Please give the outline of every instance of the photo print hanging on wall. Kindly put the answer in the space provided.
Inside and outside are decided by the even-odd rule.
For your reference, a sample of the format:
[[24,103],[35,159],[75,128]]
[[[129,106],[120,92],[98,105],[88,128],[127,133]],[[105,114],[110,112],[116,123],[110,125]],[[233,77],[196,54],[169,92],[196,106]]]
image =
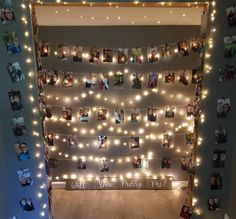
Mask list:
[[215,173],[211,175],[210,180],[210,186],[211,190],[215,190],[222,189],[222,175],[219,173]]
[[82,62],[83,60],[83,55],[82,57],[83,53],[83,48],[78,46],[78,45],[74,46],[72,48],[72,61],[75,62]]
[[193,209],[191,207],[184,205],[182,208],[179,216],[185,219],[189,219],[192,218],[193,213]]
[[63,72],[63,86],[65,87],[69,87],[73,86],[74,79],[73,78],[73,72]]
[[167,106],[165,108],[165,118],[174,118],[175,114],[175,107],[171,105]]
[[15,150],[18,160],[21,161],[29,160],[30,158],[28,145],[24,142],[16,142],[14,145]]
[[155,108],[151,107],[153,108],[148,108],[147,111],[147,120],[151,122],[156,122],[157,118],[157,108]]
[[31,173],[30,173],[29,169],[21,169],[17,171],[18,176],[21,186],[25,187],[28,186],[32,185],[33,183],[33,181],[31,177]]
[[[49,168],[57,168],[58,166],[58,159],[53,158],[49,158],[48,160],[48,164]],[[47,163],[47,162],[46,161],[46,163]]]
[[222,144],[227,142],[227,132],[226,128],[218,127],[215,131],[215,144]]
[[89,72],[86,76],[85,83],[85,88],[88,88],[95,89],[96,84],[97,80],[97,75],[90,72],[90,74]]
[[44,121],[45,117],[50,118],[52,117],[52,109],[50,105],[46,104],[45,98],[42,96],[39,97],[40,109],[43,115],[43,118],[42,118]]
[[217,99],[217,118],[225,118],[229,116],[230,110],[230,98],[219,98],[221,99]]
[[184,85],[188,85],[188,79],[185,73],[185,69],[183,72],[182,70],[179,76],[179,82]]
[[124,110],[122,109],[117,109],[115,110],[114,111],[114,116],[116,125],[117,124],[123,124],[124,122]]
[[101,135],[99,135],[98,138],[98,148],[101,149],[107,149],[108,145],[107,136]]
[[135,89],[141,89],[142,87],[142,81],[143,77],[141,73],[133,73],[132,76],[132,88]]
[[90,50],[90,55],[89,62],[92,63],[98,64],[99,62],[100,55],[100,51],[95,47],[92,47]]
[[143,62],[144,57],[143,59],[142,49],[140,48],[132,48],[131,51],[131,55],[130,59],[131,63],[138,64],[142,64]]
[[58,79],[58,71],[56,70],[47,70],[47,74],[46,79],[48,85],[55,85],[57,83]]
[[100,159],[100,171],[103,172],[109,172],[109,163],[108,159]]
[[187,133],[185,136],[185,140],[187,145],[188,145],[191,144],[189,145],[193,144],[194,136],[194,134],[192,133]]
[[68,59],[70,54],[69,47],[64,45],[65,44],[59,44],[58,46],[57,53],[58,59],[65,60],[67,60]]
[[9,24],[15,22],[15,17],[13,9],[10,7],[6,7],[4,8],[0,8],[0,18],[2,22],[2,24]]
[[178,47],[178,51],[180,55],[181,54],[183,56],[188,56],[189,54],[188,42],[185,40],[177,43]]
[[78,157],[77,169],[80,170],[85,170],[87,166],[87,162],[85,157],[80,157],[79,159]]
[[170,169],[172,161],[171,158],[163,158],[162,161],[162,168],[165,169]]
[[68,135],[67,140],[67,145],[70,147],[76,147],[78,144],[78,137],[79,136],[75,135],[71,134],[73,135]]
[[236,36],[226,36],[228,37],[224,37],[224,54],[225,58],[230,58],[236,56]]
[[191,83],[194,84],[201,83],[199,70],[197,68],[193,68],[195,69],[192,69],[192,78]]
[[117,50],[118,54],[118,64],[127,64],[128,62],[128,49],[126,48],[118,48],[118,52]]
[[49,46],[47,41],[42,41],[40,44],[40,57],[48,57],[49,55]]
[[97,119],[99,121],[106,121],[107,117],[107,109],[103,108],[99,108],[98,110]]
[[187,157],[183,157],[185,158],[181,158],[181,170],[186,171],[186,170],[190,170],[192,166],[192,163],[191,158]]
[[45,136],[45,139],[48,146],[53,146],[54,144],[54,134],[52,132],[48,132]]
[[120,71],[116,72],[115,71],[114,78],[114,88],[121,89],[125,88],[124,87],[124,73]]
[[22,198],[20,201],[21,209],[22,207],[23,211],[29,211],[27,212],[31,211],[34,211],[35,209],[32,201],[31,198]]
[[170,73],[172,72],[168,72],[165,76],[165,83],[174,83],[175,81],[175,72]]
[[157,47],[149,47],[147,48],[148,62],[150,63],[154,63],[158,62],[159,58],[160,58],[160,54],[158,52]]
[[12,82],[19,82],[26,79],[25,78],[25,77],[23,73],[22,72],[19,62],[16,62],[12,63],[8,63],[7,68],[8,72]]
[[135,156],[132,161],[133,167],[136,168],[141,168],[142,166],[142,160],[140,156]]
[[106,63],[112,63],[113,61],[113,49],[103,49],[103,62]]
[[226,8],[226,14],[228,22],[229,27],[231,27],[236,26],[236,5],[233,5],[233,6]]
[[108,90],[109,88],[109,77],[107,73],[100,73],[99,76],[98,81],[99,89],[104,90]]
[[22,50],[19,42],[15,31],[5,31],[3,35],[3,40],[6,46],[7,50],[8,53],[11,54],[16,54],[21,52]]
[[24,119],[23,117],[18,117],[16,116],[12,118],[12,127],[14,135],[15,136],[23,136],[27,134],[27,131],[25,126]]
[[219,168],[223,168],[225,166],[226,152],[227,151],[221,150],[215,150],[213,154],[213,167]]
[[12,91],[8,92],[9,99],[11,106],[11,108],[13,111],[22,110],[23,108],[21,93],[22,92],[18,91],[10,90]]
[[88,122],[89,116],[89,108],[85,107],[81,108],[80,107],[79,113],[80,117],[80,121],[83,122]]
[[227,65],[224,67],[219,68],[219,81],[221,82],[230,80],[234,80],[236,77],[236,67],[233,65]]
[[148,86],[146,87],[153,89],[153,88],[157,88],[158,76],[158,74],[154,72],[152,72],[148,74]]
[[72,118],[72,108],[69,106],[63,106],[62,111],[62,113],[63,119],[67,120],[71,120]]
[[167,133],[163,135],[163,147],[166,148],[171,148],[173,145],[173,135]]
[[140,121],[141,119],[140,110],[136,109],[135,109],[131,111],[131,114],[130,119],[131,123],[135,123]]
[[129,143],[130,145],[130,149],[139,149],[140,148],[139,137],[133,136],[131,136],[130,139]]
[[220,210],[220,207],[219,198],[215,197],[210,197],[207,201],[208,206],[208,210],[211,211]]
[[172,55],[171,46],[170,45],[166,43],[166,44],[161,46],[161,52],[162,58],[171,56]]

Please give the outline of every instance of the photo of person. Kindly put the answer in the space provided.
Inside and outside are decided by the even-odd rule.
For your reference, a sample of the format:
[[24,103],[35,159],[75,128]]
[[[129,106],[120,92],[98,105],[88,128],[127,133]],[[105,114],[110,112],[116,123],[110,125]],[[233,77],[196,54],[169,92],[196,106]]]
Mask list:
[[189,144],[193,144],[194,136],[194,134],[192,133],[188,133],[185,135],[185,139],[187,146]]
[[20,200],[20,204],[24,212],[25,211],[34,211],[34,206],[31,199],[29,198],[23,198]]
[[132,88],[135,89],[141,89],[142,87],[142,74],[140,73],[133,73],[132,76]]
[[41,42],[40,51],[40,57],[48,57],[49,55],[49,46],[47,41],[43,41]]
[[185,219],[191,219],[193,214],[193,209],[190,207],[184,205],[182,208],[179,216]]
[[111,49],[103,49],[103,62],[106,63],[112,63],[113,61],[113,50]]
[[220,210],[220,208],[219,199],[215,197],[210,197],[207,201],[208,206],[208,210],[211,211]]
[[3,40],[6,46],[7,50],[9,54],[16,54],[21,52],[22,50],[20,45],[15,31],[10,31],[12,32],[5,31],[3,35]]
[[10,7],[6,7],[8,8],[4,8],[0,9],[0,16],[2,23],[3,24],[7,24],[11,23],[15,21],[15,17],[13,9]]
[[99,83],[99,88],[103,90],[108,90],[109,88],[109,79],[108,74],[101,73],[100,75],[99,73],[98,85]]
[[161,48],[161,52],[162,58],[171,56],[172,55],[171,48],[169,44],[164,44],[166,45],[162,45]]
[[48,132],[46,136],[46,141],[48,145],[49,146],[53,146],[54,144],[54,134],[52,132]]
[[195,92],[195,96],[200,97],[202,94],[202,85],[203,84],[200,83],[196,84]]
[[128,60],[128,49],[126,48],[118,48],[118,64],[127,64]]
[[236,26],[236,5],[226,8],[226,14],[228,22],[229,27],[231,27]]
[[165,111],[165,118],[174,118],[175,114],[175,107],[174,107],[170,105],[168,106],[166,106]]
[[81,156],[78,160],[77,169],[81,170],[85,170],[87,166],[87,163],[86,158],[82,157]]
[[182,41],[177,43],[178,47],[178,52],[183,56],[188,56],[189,55],[189,51],[188,44],[186,40]]
[[169,71],[168,74],[165,75],[165,83],[174,83],[175,81],[175,72],[170,73]]
[[205,46],[204,44],[205,36],[200,36],[202,37],[197,38],[193,40],[192,40],[191,44],[191,48],[192,52],[201,54],[202,53],[203,53]]
[[141,117],[139,111],[135,110],[136,111],[131,112],[131,121],[132,123],[136,123],[136,122],[140,121]]
[[103,172],[109,172],[109,161],[106,159],[100,159],[100,171]]
[[140,156],[135,156],[132,161],[133,167],[136,168],[141,168],[142,166],[142,160]]
[[183,158],[181,158],[181,170],[187,170],[191,169],[192,165],[191,158],[185,157]]
[[72,108],[69,106],[63,106],[62,111],[62,115],[65,120],[71,120],[72,118]]
[[33,180],[31,179],[31,175],[29,169],[21,169],[17,171],[18,176],[20,183],[23,187],[28,186],[33,184]]
[[140,145],[139,144],[139,137],[133,136],[131,136],[130,139],[129,143],[130,147],[130,149],[139,149]]
[[215,190],[222,189],[222,175],[221,177],[220,173],[216,173],[212,174],[210,178],[210,182],[211,190]]
[[187,117],[194,116],[195,114],[195,109],[194,111],[195,106],[192,100],[191,102],[186,105],[186,109]]
[[217,118],[225,118],[229,116],[230,108],[230,98],[220,98],[222,99],[217,99]]
[[71,87],[72,86],[74,81],[73,78],[73,73],[71,72],[63,72],[63,86],[66,87]]
[[105,121],[107,118],[107,109],[101,108],[99,108],[98,111],[97,120],[100,121]]
[[218,127],[215,131],[215,144],[219,144],[226,143],[227,141],[227,132],[226,128]]
[[30,159],[29,150],[27,144],[24,142],[16,142],[14,145],[14,146],[18,160],[21,161],[29,160]]
[[98,49],[96,47],[92,47],[90,50],[90,55],[89,62],[92,63],[98,64],[99,62],[100,53]]
[[78,142],[78,136],[76,135],[68,135],[67,140],[67,144],[69,147],[73,147],[77,146]]
[[123,88],[124,84],[124,76],[123,72],[117,71],[119,72],[115,72],[114,79],[114,87],[117,88]]
[[90,72],[91,73],[89,73],[86,75],[85,88],[90,88],[95,89],[97,78],[96,74],[94,74]]
[[73,46],[72,49],[72,61],[75,62],[82,62],[83,60],[83,48],[78,46]]
[[162,161],[162,168],[165,169],[170,169],[171,165],[171,161],[172,162],[170,158],[163,158]]
[[66,45],[65,47],[64,44],[59,44],[58,46],[57,53],[58,59],[65,60],[67,60],[69,56],[69,49]]
[[9,99],[11,106],[11,107],[13,111],[22,110],[23,108],[22,100],[20,91],[16,91],[12,90],[9,92],[8,93]]
[[115,122],[116,124],[120,124],[124,123],[124,110],[122,109],[119,110],[119,109],[115,110],[114,111]]
[[149,63],[153,63],[158,62],[159,58],[159,56],[158,52],[157,47],[149,47],[147,50],[148,57],[148,61]]
[[166,148],[170,148],[173,144],[173,136],[168,134],[169,133],[163,135],[163,147]]
[[155,108],[148,108],[147,113],[147,120],[151,122],[156,122],[157,118],[157,109]]
[[192,79],[191,83],[194,84],[200,83],[200,74],[198,70],[199,69],[194,69],[196,68],[192,69]]
[[48,85],[55,85],[57,83],[58,79],[58,71],[56,70],[52,71],[54,70],[48,70],[47,73],[47,79],[46,80]]
[[151,88],[157,88],[158,76],[158,74],[154,72],[150,72],[152,73],[149,73],[148,78],[148,86],[146,87]]
[[233,65],[227,65],[224,67],[219,68],[219,81],[221,82],[235,79],[236,77],[236,67]]
[[80,117],[80,121],[83,122],[88,122],[89,116],[89,108],[83,107],[84,108],[80,108],[79,113]]
[[226,152],[223,150],[215,150],[213,154],[213,167],[219,168],[223,168],[225,166]]
[[15,136],[22,136],[27,134],[26,128],[24,124],[24,118],[22,117],[18,117],[16,116],[12,118],[12,127],[14,135]]
[[108,144],[107,140],[107,136],[100,135],[99,137],[98,135],[98,148],[101,149],[107,149]]
[[142,64],[143,62],[143,58],[142,49],[140,48],[132,48],[131,51],[131,57],[130,59],[132,63],[137,64]]
[[225,58],[230,58],[236,56],[236,36],[226,36],[228,37],[224,37],[224,54]]
[[12,82],[18,82],[26,79],[25,78],[25,77],[23,73],[22,72],[19,62],[14,62],[16,63],[8,63],[7,68],[8,72]]

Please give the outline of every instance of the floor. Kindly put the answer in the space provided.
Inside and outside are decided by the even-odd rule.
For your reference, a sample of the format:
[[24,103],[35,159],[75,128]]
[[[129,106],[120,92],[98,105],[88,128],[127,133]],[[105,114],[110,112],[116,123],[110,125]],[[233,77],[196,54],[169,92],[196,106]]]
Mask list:
[[180,210],[185,201],[185,192],[177,190],[141,191],[123,191],[119,190],[111,191],[67,191],[63,189],[55,189],[53,192],[53,207],[54,219],[179,219]]

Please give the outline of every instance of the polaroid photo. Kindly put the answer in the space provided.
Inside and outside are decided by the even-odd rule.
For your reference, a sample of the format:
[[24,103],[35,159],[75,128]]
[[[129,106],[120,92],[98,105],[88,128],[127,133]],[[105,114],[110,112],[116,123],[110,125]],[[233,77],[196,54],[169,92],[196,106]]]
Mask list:
[[129,143],[130,147],[130,149],[139,149],[140,147],[139,137],[135,136],[131,136],[130,139]]
[[98,64],[99,62],[100,55],[100,51],[95,47],[92,47],[90,50],[90,55],[89,62],[92,63]]
[[228,37],[224,37],[224,54],[225,58],[229,58],[234,57],[236,56],[236,36],[226,36]]
[[15,31],[10,31],[12,32],[5,31],[3,35],[3,40],[6,46],[7,50],[9,54],[16,54],[21,52],[22,50],[19,42]]
[[12,90],[8,92],[9,99],[11,106],[11,107],[13,111],[22,110],[23,108],[21,93],[20,91],[16,91]]
[[105,121],[107,118],[107,109],[101,108],[98,109],[97,120],[100,121]]
[[114,88],[123,88],[124,86],[124,73],[119,71],[117,72],[115,72],[114,77]]
[[219,199],[215,197],[211,197],[207,200],[208,208],[209,211],[213,211],[220,210],[220,206]]
[[21,186],[26,187],[24,186],[29,186],[33,184],[33,181],[31,177],[31,173],[30,173],[29,169],[21,169],[17,171],[18,176]]
[[103,49],[103,62],[106,63],[112,63],[113,61],[113,49]]
[[171,135],[167,133],[163,135],[163,147],[165,148],[169,148],[173,146],[173,135]]
[[223,168],[225,166],[226,152],[227,151],[221,150],[215,150],[213,154],[213,167],[219,168]]
[[157,47],[149,47],[147,50],[147,55],[149,64],[150,63],[154,63],[158,62],[160,56],[158,52]]
[[219,68],[219,81],[221,82],[230,80],[234,80],[236,77],[236,67],[233,65],[227,65],[224,67]]
[[226,128],[218,127],[215,131],[215,144],[222,144],[227,142],[227,132]]
[[25,211],[29,211],[27,212],[31,211],[34,211],[34,206],[31,199],[29,198],[23,198],[19,201],[21,206],[24,212]]
[[162,161],[162,169],[170,169],[172,161],[170,158],[163,158]]
[[12,82],[18,82],[26,79],[25,78],[25,77],[23,73],[22,72],[19,62],[14,62],[16,63],[8,63],[7,69]]
[[114,116],[116,125],[117,124],[123,124],[124,122],[124,110],[123,109],[117,110],[119,109],[115,110],[114,111]]
[[193,144],[194,137],[194,133],[187,133],[185,136],[185,141],[187,145],[191,144],[189,145]]
[[203,84],[199,83],[197,85],[196,83],[195,94],[196,97],[201,97],[202,93],[202,85]]
[[52,132],[48,132],[46,135],[46,140],[45,138],[46,141],[48,146],[53,146],[54,144],[54,134]]
[[102,73],[100,75],[99,73],[98,84],[100,89],[105,90],[109,90],[109,78],[108,74]]
[[69,87],[73,86],[74,79],[73,78],[73,72],[63,72],[63,86],[65,87]]
[[22,117],[18,117],[16,116],[12,118],[12,127],[14,135],[15,136],[23,136],[27,134],[27,132],[24,122],[24,118]]
[[158,76],[158,74],[154,72],[150,72],[152,73],[149,73],[148,78],[148,84],[147,88],[152,88],[150,89],[157,88]]
[[142,160],[140,156],[135,156],[132,161],[133,167],[136,168],[141,168],[142,166]]
[[200,80],[200,74],[198,70],[199,69],[194,68],[193,70],[192,68],[192,78],[191,83],[194,84],[200,83],[199,78]]
[[78,144],[78,136],[76,135],[68,135],[67,140],[67,145],[70,147],[76,147]]
[[217,118],[225,118],[229,116],[230,110],[230,98],[219,98],[221,99],[217,99]]
[[192,165],[192,163],[191,158],[185,157],[186,158],[181,158],[181,170],[183,170],[183,171],[191,169]]
[[49,55],[49,45],[47,41],[42,41],[40,47],[40,57],[48,57]]
[[50,158],[49,157],[48,162],[49,168],[57,168],[58,166],[58,159]]
[[21,161],[29,160],[30,159],[29,150],[29,149],[26,143],[24,142],[16,142],[14,145],[15,150],[18,160]]
[[205,39],[205,35],[204,37],[202,36],[198,38],[197,38],[193,40],[192,39],[191,46],[191,51],[195,53],[199,53],[199,54],[203,53],[205,47],[204,43]]
[[170,73],[169,71],[168,74],[165,75],[165,83],[174,83],[175,81],[175,72]]
[[231,27],[236,26],[236,5],[233,5],[233,6],[226,8],[226,14],[228,22],[229,27]]
[[59,44],[58,46],[57,53],[58,59],[65,60],[67,60],[70,54],[69,49],[69,47],[68,47],[63,44]]
[[108,159],[100,159],[100,171],[103,172],[109,172],[109,163]]
[[118,64],[127,64],[128,60],[128,49],[126,48],[118,48]]
[[132,48],[131,51],[131,57],[130,59],[132,63],[137,64],[142,64],[143,62],[144,57],[143,59],[142,49],[140,48]]
[[97,75],[90,72],[90,74],[89,72],[86,76],[85,83],[85,88],[88,88],[95,89],[96,84],[97,80]]
[[101,135],[99,135],[98,138],[98,148],[101,149],[107,149],[108,145],[107,136]]
[[188,42],[185,40],[177,43],[179,55],[180,54],[183,56],[188,56],[189,54]]
[[135,89],[141,89],[142,87],[142,77],[143,77],[141,73],[133,73],[132,76],[132,88]]
[[82,62],[83,60],[83,48],[78,46],[73,46],[72,49],[72,61],[75,62]]
[[161,52],[162,58],[171,56],[172,55],[171,46],[168,44],[164,44],[166,45],[162,45],[161,48]]
[[55,85],[57,83],[58,79],[58,71],[56,70],[48,70],[47,73],[46,81],[48,85]]
[[193,101],[192,101],[186,105],[186,109],[187,117],[194,116],[195,114],[195,106]]
[[77,168],[79,170],[85,170],[87,166],[87,162],[86,158],[82,157],[80,157],[79,159],[78,157]]
[[174,118],[175,114],[175,107],[174,107],[170,105],[168,106],[166,106],[165,111],[165,118]]
[[130,119],[131,117],[131,122],[134,123],[139,122],[141,120],[141,116],[139,110],[133,110],[131,113]]
[[215,190],[222,189],[222,175],[219,173],[215,173],[211,175],[210,180],[210,186],[211,190]]
[[47,74],[48,70],[43,68],[44,69],[40,69],[39,72],[39,78],[42,83],[43,84],[47,84]]
[[193,209],[190,207],[185,205],[184,204],[182,208],[179,216],[185,219],[189,219],[192,218],[193,213]]
[[79,113],[80,117],[80,121],[83,122],[88,122],[89,116],[89,108],[83,107],[84,108],[80,108]]
[[50,105],[44,104],[40,104],[40,108],[43,115],[43,118],[45,118],[45,117],[50,119],[51,117],[52,119],[52,107]]
[[5,7],[7,8],[3,8],[1,9],[0,7],[0,18],[2,22],[2,24],[6,24],[13,23],[15,21],[15,17],[13,9],[10,7]]
[[63,106],[62,111],[62,113],[63,119],[67,120],[71,120],[72,118],[72,108],[69,106]]
[[157,108],[148,108],[147,113],[147,120],[151,122],[156,122],[157,118]]

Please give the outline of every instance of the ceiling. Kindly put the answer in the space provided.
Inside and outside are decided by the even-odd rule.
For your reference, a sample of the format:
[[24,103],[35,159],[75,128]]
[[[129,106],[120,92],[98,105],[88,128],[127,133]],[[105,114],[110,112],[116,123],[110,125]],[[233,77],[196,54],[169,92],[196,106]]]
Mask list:
[[43,26],[105,26],[136,25],[201,25],[201,16],[203,11],[203,7],[123,7],[91,6],[93,7],[88,6],[50,5],[51,6],[36,5],[35,9],[37,17],[38,25]]

